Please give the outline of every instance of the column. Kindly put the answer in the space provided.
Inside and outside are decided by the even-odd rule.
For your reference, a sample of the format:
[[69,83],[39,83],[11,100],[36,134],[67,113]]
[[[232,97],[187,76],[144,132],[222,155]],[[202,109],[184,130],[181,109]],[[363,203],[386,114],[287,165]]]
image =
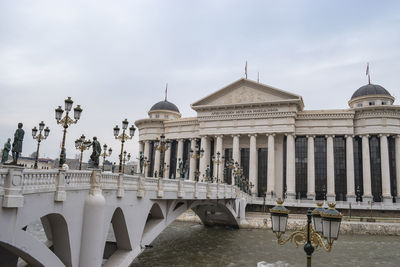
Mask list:
[[335,195],[335,190],[334,169],[334,154],[333,137],[332,135],[328,135],[327,137],[326,135],[327,145],[327,197],[327,201],[333,202],[336,200]]
[[215,164],[214,167],[214,171],[215,175],[214,176],[218,178],[218,182],[219,181],[223,180],[223,174],[224,164],[222,160],[223,155],[223,137],[222,135],[218,135],[217,137],[216,135],[216,143],[215,158],[218,151],[219,153],[220,151],[220,159],[219,159],[222,163],[218,165],[219,164]]
[[307,136],[308,147],[307,148],[307,199],[310,199],[315,200],[315,159],[314,144],[314,140],[315,136]]
[[201,149],[205,150],[204,151],[204,153],[203,157],[200,158],[199,168],[200,174],[200,178],[206,175],[207,164],[208,165],[210,165],[210,141],[208,137],[206,136],[202,136],[201,139]]
[[295,199],[296,195],[295,190],[295,139],[294,134],[287,134],[287,140],[286,171],[286,178],[287,190],[286,194],[288,199]]
[[170,143],[168,148],[165,152],[164,163],[164,173],[163,178],[169,179],[170,169],[171,150],[171,143]]
[[[147,139],[145,142],[144,140],[144,154],[145,160],[151,160],[150,156],[149,158],[150,143]],[[149,175],[148,170],[149,170],[149,166],[148,166],[144,168],[144,176],[147,177]]]
[[364,193],[363,198],[363,202],[367,203],[372,200],[371,181],[370,157],[369,142],[369,136],[367,135],[362,135],[362,152],[363,172],[363,191]]
[[179,161],[182,160],[183,160],[183,150],[184,146],[183,139],[178,139],[177,155],[176,168],[176,173],[175,177],[178,178],[184,178],[180,176],[179,165]]
[[390,174],[389,159],[389,155],[388,144],[387,135],[382,134],[381,136],[380,134],[380,144],[381,160],[381,164],[382,190],[383,202],[386,203],[392,203],[391,189],[390,184]]
[[154,147],[155,151],[155,158],[153,173],[153,177],[161,177],[159,171],[160,173],[160,150],[159,150],[155,148]]
[[[193,157],[190,157],[190,163],[189,176],[189,180],[194,181],[195,179],[196,161],[197,160]],[[191,141],[191,150],[196,151],[196,138],[192,138]]]
[[249,166],[249,181],[254,185],[252,189],[252,194],[253,196],[257,196],[258,190],[258,157],[256,141],[256,134],[251,134],[250,136],[249,134],[250,140],[250,145]]
[[356,202],[355,187],[354,163],[353,140],[353,136],[349,135],[347,135],[346,137],[345,135],[346,141],[346,168],[347,188],[347,195],[346,197],[348,202]]
[[267,192],[266,194],[267,198],[273,198],[276,193],[275,188],[275,138],[274,140],[275,134],[269,134],[267,135],[268,141],[268,154],[267,163],[268,161],[267,170]]
[[397,135],[395,138],[395,157],[396,173],[396,177],[397,195],[396,202],[399,203],[400,201],[400,135]]

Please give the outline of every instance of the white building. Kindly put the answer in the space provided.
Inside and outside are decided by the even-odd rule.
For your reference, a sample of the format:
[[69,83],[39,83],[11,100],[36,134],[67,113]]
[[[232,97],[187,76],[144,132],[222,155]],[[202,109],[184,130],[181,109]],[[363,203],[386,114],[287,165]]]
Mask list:
[[[224,177],[225,181],[231,183],[232,174],[228,170],[224,176],[224,163],[219,166],[212,163],[212,157],[219,151],[226,161],[232,159],[240,164],[246,177],[255,185],[252,189],[252,194],[261,196],[265,189],[267,197],[277,197],[309,199],[322,199],[352,202],[358,200],[365,202],[371,201],[390,203],[400,197],[400,106],[393,105],[394,99],[387,90],[378,85],[368,84],[356,90],[349,102],[349,109],[325,110],[304,110],[303,97],[276,88],[246,79],[241,79],[190,105],[197,113],[197,117],[182,118],[178,108],[167,100],[156,103],[148,112],[149,118],[139,120],[135,123],[139,130],[139,149],[150,162],[145,174],[149,177],[164,171],[163,177],[172,178],[179,177],[176,160],[183,159],[187,178],[194,180],[196,170],[200,170],[200,177],[204,176],[208,164],[214,177]],[[170,148],[164,154],[155,149],[154,142],[163,134],[171,143]],[[199,159],[189,157],[189,150],[195,150],[196,144],[204,150],[204,156]]]

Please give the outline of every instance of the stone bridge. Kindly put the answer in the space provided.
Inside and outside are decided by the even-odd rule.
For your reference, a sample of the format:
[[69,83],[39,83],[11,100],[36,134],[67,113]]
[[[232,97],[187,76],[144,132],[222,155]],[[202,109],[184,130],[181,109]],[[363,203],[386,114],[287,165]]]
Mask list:
[[[16,167],[8,167],[0,169],[0,266],[78,266],[82,267],[105,266],[129,266],[134,259],[138,255],[172,222],[186,210],[191,209],[197,214],[205,225],[221,224],[236,227],[245,221],[245,208],[251,197],[234,186],[222,184],[151,178],[121,174],[103,173],[99,170],[85,171],[33,170]],[[27,226],[39,220],[42,224],[47,241],[42,242],[27,231]],[[115,237],[115,243],[107,240],[111,232]]]

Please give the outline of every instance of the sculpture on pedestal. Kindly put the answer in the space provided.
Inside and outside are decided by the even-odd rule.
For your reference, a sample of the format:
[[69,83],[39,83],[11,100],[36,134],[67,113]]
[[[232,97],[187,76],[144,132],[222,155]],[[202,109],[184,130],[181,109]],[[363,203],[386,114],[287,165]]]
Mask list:
[[97,137],[93,137],[93,142],[88,146],[92,146],[93,147],[93,151],[90,157],[93,163],[93,167],[95,168],[99,168],[99,158],[101,154],[101,146],[99,142],[98,140],[97,142]]
[[211,177],[210,172],[210,167],[208,164],[205,171],[206,175],[206,177],[207,181],[209,181]]
[[144,160],[144,153],[142,152],[140,152],[140,158],[139,156],[140,164],[140,174],[144,173],[143,172]]
[[178,160],[178,164],[179,168],[178,166],[180,177],[181,178],[183,178],[184,174],[184,169],[183,171],[184,167],[183,162],[181,158],[179,158]]
[[14,140],[12,146],[12,152],[13,160],[12,164],[16,165],[19,157],[22,151],[22,147],[24,135],[24,130],[22,129],[23,125],[22,123],[18,123],[18,128],[15,132],[14,136]]
[[9,137],[8,140],[4,145],[3,150],[1,163],[6,163],[7,159],[8,161],[9,152],[11,149],[11,140]]

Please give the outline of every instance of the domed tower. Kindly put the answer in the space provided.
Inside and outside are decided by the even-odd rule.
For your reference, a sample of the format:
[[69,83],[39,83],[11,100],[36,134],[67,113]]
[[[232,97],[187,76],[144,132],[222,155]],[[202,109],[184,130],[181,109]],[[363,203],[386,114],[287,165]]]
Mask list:
[[368,84],[361,87],[353,93],[351,98],[348,103],[351,108],[360,108],[369,106],[373,106],[392,105],[395,99],[386,89],[379,85],[373,84]]
[[178,107],[174,104],[170,102],[165,98],[165,100],[157,103],[152,106],[148,113],[148,114],[150,118],[163,119],[168,120],[181,118],[181,114],[179,111]]

